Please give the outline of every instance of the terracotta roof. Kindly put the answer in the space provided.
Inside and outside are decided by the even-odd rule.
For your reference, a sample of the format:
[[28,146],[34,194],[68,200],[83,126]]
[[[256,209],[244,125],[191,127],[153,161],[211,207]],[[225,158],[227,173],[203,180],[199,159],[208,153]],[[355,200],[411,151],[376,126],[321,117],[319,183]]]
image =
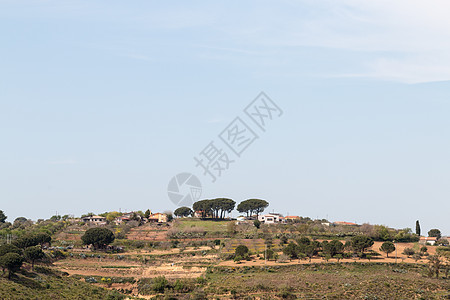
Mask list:
[[334,222],[334,224],[343,225],[357,225],[356,223],[348,222],[340,221],[336,221],[338,222]]
[[425,237],[421,236],[420,239],[421,240],[435,241],[438,239],[435,237]]

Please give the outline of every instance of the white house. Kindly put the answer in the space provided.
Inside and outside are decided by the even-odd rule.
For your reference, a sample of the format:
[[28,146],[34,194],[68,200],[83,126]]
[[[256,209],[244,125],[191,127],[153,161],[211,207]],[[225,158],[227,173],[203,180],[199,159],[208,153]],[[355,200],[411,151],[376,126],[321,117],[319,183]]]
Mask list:
[[284,223],[286,222],[284,217],[280,214],[274,213],[270,214],[267,214],[258,216],[258,220],[263,223],[265,224]]
[[425,244],[429,243],[430,245],[434,245],[436,243],[437,239],[436,237],[425,237],[421,236],[419,242],[421,244]]
[[96,225],[106,225],[106,218],[101,216],[92,216],[88,217],[83,217],[82,220],[84,223]]

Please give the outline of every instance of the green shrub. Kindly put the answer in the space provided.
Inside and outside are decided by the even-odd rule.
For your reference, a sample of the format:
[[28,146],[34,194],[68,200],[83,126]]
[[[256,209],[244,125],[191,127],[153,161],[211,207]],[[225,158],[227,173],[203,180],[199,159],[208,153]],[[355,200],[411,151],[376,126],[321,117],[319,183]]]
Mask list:
[[163,293],[166,287],[170,287],[169,286],[167,279],[163,276],[159,276],[153,279],[152,288],[155,292],[158,292]]

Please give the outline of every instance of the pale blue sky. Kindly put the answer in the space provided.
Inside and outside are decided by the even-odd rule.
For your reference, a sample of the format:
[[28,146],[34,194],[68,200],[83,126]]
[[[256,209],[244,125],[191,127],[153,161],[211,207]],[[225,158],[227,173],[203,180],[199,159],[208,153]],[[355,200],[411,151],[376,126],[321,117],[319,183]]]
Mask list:
[[[450,188],[450,140],[450,22],[448,18],[450,6],[447,1],[341,1],[132,1],[0,1],[0,208],[10,217],[47,218],[56,213],[78,215],[91,211],[151,209],[155,211],[172,210],[176,208],[168,199],[166,191],[169,178],[182,171],[197,173],[203,184],[203,198],[230,197],[239,202],[251,197],[265,198],[270,202],[270,210],[297,215],[413,228],[416,218],[420,220],[424,231],[436,227],[449,234]],[[214,185],[196,169],[193,158],[229,124],[260,91],[264,91],[284,110],[284,115],[270,124],[269,128]]]

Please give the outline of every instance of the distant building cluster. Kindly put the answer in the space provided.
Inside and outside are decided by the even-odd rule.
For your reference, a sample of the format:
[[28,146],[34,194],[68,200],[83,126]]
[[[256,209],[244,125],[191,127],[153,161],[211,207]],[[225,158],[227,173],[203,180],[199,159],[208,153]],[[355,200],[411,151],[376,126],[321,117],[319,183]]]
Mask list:
[[[150,213],[148,217],[143,216],[139,213],[135,212],[127,212],[129,213],[124,213],[119,216],[115,217],[115,218],[112,222],[117,225],[120,225],[132,221],[137,221],[141,223],[168,223],[168,218],[167,214],[163,213]],[[108,221],[106,217],[95,215],[91,216],[86,216],[81,218],[80,221],[86,224],[99,226],[108,224]]]

